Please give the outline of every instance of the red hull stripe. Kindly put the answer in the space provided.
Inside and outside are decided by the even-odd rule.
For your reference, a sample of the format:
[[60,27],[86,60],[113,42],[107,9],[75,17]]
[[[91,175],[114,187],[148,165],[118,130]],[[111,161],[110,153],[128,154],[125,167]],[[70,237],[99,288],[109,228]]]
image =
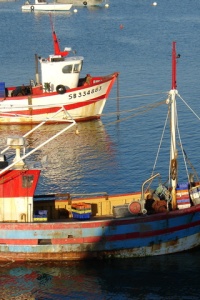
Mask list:
[[[200,225],[200,220],[195,222],[179,226],[168,228],[161,230],[155,230],[144,232],[135,232],[123,234],[119,234],[115,235],[104,236],[105,240],[110,242],[114,241],[118,241],[134,239],[143,238],[154,237],[156,236],[169,234],[173,232],[177,232],[183,230],[193,228]],[[75,237],[67,238],[62,238],[54,239],[56,238],[51,239],[51,243],[54,244],[71,244],[90,243],[94,243],[99,242],[99,240],[103,237],[99,236],[89,236],[91,237],[87,237],[73,238]],[[38,243],[38,239],[0,239],[0,244],[15,245],[37,245]],[[41,225],[40,228],[41,230]]]
[[[12,110],[11,114],[18,114],[30,116],[35,115],[45,114],[56,113],[61,107],[62,106],[67,110],[70,111],[70,110],[79,108],[90,105],[97,102],[102,100],[105,99],[105,95],[103,95],[101,96],[87,101],[74,103],[73,104],[63,105],[57,107],[53,106],[55,107],[43,108],[39,109],[25,110],[21,110],[23,111],[18,110],[16,111]],[[1,112],[0,116],[8,116],[8,114],[2,113]]]
[[[24,231],[33,230],[41,230],[41,225],[42,227],[42,231],[49,230],[55,230],[78,229],[88,229],[109,226],[109,225],[114,226],[127,225],[143,223],[147,221],[146,217],[140,219],[136,219],[128,218],[125,220],[113,220],[99,221],[77,222],[69,222],[71,223],[66,222],[58,223],[57,222],[53,223],[14,223],[16,224],[10,223],[0,223],[0,230],[26,230]],[[192,213],[194,213],[199,211],[200,213],[200,204],[195,206],[188,209],[184,209],[184,212],[181,210],[170,212],[169,220],[175,219],[179,216],[191,215],[191,219],[192,217]],[[154,222],[162,220],[166,220],[166,214],[160,214],[156,215],[153,215],[148,217],[148,222]]]
[[5,245],[3,244],[12,245],[14,244],[15,245],[38,245],[38,240],[36,239],[14,239],[16,240],[10,239],[0,239],[0,245]]

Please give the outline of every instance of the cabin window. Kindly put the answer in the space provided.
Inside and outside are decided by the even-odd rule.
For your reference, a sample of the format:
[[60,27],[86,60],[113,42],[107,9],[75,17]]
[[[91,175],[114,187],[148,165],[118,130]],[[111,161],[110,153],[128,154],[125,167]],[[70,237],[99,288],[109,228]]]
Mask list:
[[65,73],[72,73],[73,65],[67,65],[63,67],[62,72]]
[[79,73],[81,70],[81,64],[75,64],[74,67],[74,73]]
[[30,188],[32,186],[34,177],[33,175],[23,175],[22,178],[22,187],[25,188]]

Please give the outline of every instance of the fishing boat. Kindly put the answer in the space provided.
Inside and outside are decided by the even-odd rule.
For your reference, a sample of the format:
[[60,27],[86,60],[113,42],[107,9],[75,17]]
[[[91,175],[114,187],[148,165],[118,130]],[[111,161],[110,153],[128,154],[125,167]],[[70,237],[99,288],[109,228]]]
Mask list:
[[[77,121],[86,121],[100,118],[111,90],[117,78],[119,73],[117,72],[104,76],[94,76],[91,74],[87,74],[83,77],[80,76],[84,59],[83,57],[74,55],[71,48],[65,48],[61,51],[58,39],[51,21],[54,49],[54,53],[45,58],[35,55],[36,68],[35,79],[31,79],[27,84],[16,86],[7,86],[5,82],[0,82],[0,124],[38,124],[42,121],[47,118],[51,119],[52,115],[58,111],[61,113],[57,116],[58,122],[64,122],[68,117],[65,113],[66,109],[72,118]],[[39,74],[38,67],[39,62],[41,69]]]
[[71,0],[71,3],[70,0],[58,0],[55,2],[59,3],[63,3],[67,4],[72,3],[74,7],[75,6],[101,6],[107,2],[104,0]]
[[71,2],[66,4],[53,3],[49,3],[45,0],[35,0],[35,1],[33,4],[28,1],[25,2],[23,6],[22,4],[22,11],[28,11],[32,12],[37,11],[68,11],[71,9],[72,5],[72,3]]
[[[152,172],[141,185],[141,190],[131,193],[110,195],[106,193],[80,195],[75,195],[68,192],[60,194],[35,194],[36,187],[41,173],[39,169],[29,169],[25,161],[27,157],[66,131],[78,125],[71,117],[69,123],[59,132],[32,150],[25,150],[25,139],[47,121],[46,120],[21,137],[7,137],[7,147],[1,151],[0,172],[0,261],[62,261],[96,259],[129,258],[162,255],[190,250],[200,245],[200,182],[195,179],[195,172],[188,174],[190,169],[186,168],[187,182],[178,182],[178,152],[176,142],[178,135],[177,102],[178,92],[176,84],[176,64],[178,57],[176,53],[176,42],[172,43],[172,87],[168,94],[165,103],[167,110],[167,119],[169,116],[170,130],[169,142],[170,146],[168,177],[163,181],[159,172]],[[15,158],[10,164],[5,153],[13,149],[16,153]],[[53,117],[54,122],[59,114],[58,111]]]

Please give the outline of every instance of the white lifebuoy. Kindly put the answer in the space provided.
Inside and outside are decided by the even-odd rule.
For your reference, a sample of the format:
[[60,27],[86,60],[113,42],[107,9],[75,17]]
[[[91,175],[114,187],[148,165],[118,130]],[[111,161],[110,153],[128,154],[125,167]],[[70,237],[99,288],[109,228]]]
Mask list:
[[60,84],[60,86],[59,84],[56,88],[57,93],[62,94],[63,94],[67,91],[66,90],[65,86]]
[[31,11],[34,11],[34,6],[31,6]]

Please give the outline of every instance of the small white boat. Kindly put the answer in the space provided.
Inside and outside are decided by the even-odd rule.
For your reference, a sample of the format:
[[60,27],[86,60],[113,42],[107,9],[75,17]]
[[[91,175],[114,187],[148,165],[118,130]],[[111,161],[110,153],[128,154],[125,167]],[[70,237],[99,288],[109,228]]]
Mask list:
[[106,1],[104,0],[56,0],[57,3],[67,4],[72,3],[72,5],[77,6],[99,6],[106,3]]
[[71,3],[63,4],[65,3],[47,3],[47,1],[45,0],[35,0],[34,4],[32,4],[28,1],[25,2],[23,6],[22,4],[22,10],[25,11],[32,11],[30,12],[37,11],[68,11],[71,9],[72,5]]

